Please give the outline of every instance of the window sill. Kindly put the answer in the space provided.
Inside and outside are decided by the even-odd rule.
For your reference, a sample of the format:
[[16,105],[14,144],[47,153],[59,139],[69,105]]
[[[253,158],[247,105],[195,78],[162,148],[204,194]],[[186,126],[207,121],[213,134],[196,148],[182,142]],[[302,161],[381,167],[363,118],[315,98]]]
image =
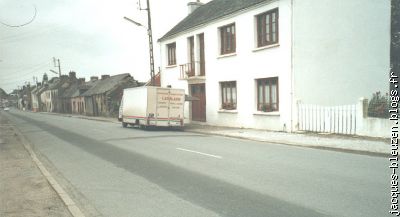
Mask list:
[[237,55],[236,52],[234,53],[232,53],[220,55],[216,58],[218,59],[225,58],[227,57],[236,56]]
[[236,110],[231,110],[222,109],[218,110],[218,113],[225,113],[236,114],[239,112]]
[[265,112],[257,111],[253,113],[253,115],[268,116],[280,116],[280,115],[279,111],[269,112]]
[[268,49],[271,48],[278,47],[281,45],[279,44],[274,44],[265,46],[262,47],[258,47],[252,50],[254,52],[255,52]]
[[176,63],[175,65],[168,65],[164,67],[166,68],[173,68],[177,67]]

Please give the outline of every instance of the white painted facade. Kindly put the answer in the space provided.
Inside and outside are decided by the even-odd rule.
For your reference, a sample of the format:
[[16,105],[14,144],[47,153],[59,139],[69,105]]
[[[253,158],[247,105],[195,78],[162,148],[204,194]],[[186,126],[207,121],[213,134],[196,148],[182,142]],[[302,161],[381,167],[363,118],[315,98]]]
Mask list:
[[[213,125],[263,129],[279,131],[296,131],[297,113],[296,107],[298,100],[308,103],[340,105],[351,101],[355,102],[362,96],[366,97],[379,90],[386,92],[389,87],[385,76],[389,70],[390,16],[390,2],[353,0],[348,1],[318,0],[305,1],[293,0],[277,0],[244,10],[192,29],[161,41],[161,87],[169,86],[185,89],[186,93],[191,94],[188,85],[192,83],[205,83],[206,91],[206,124]],[[256,47],[256,21],[255,16],[275,8],[279,8],[279,44],[260,48]],[[205,76],[194,79],[180,79],[179,65],[189,63],[188,44],[188,37],[195,36],[195,60],[199,59],[197,34],[204,33],[205,51]],[[256,79],[279,77],[279,112],[257,112],[257,91]],[[235,22],[236,30],[236,53],[223,56],[219,55],[219,27]],[[221,110],[221,81],[236,81],[237,95],[237,110]],[[176,42],[176,66],[168,66],[167,44]],[[186,103],[185,116],[189,123],[191,112],[190,103]],[[366,35],[370,31],[374,35]],[[336,16],[343,17],[335,20]]]
[[43,108],[45,112],[55,112],[55,101],[58,95],[58,90],[47,90],[42,93],[41,94],[41,101],[44,105],[44,108]]
[[378,91],[389,93],[388,77],[390,68],[390,1],[376,1],[354,0],[345,1],[333,0],[313,0],[301,1],[294,1],[294,52],[293,56],[294,68],[294,86],[296,98],[307,104],[316,104],[330,106],[334,105],[355,104],[360,97],[371,98],[372,94]]

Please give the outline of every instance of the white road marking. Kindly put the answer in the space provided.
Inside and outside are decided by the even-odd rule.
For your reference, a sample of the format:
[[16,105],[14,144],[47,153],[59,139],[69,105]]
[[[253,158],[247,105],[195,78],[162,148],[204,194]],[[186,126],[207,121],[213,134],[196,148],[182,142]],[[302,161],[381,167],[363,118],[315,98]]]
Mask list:
[[221,159],[222,159],[222,156],[214,155],[201,152],[191,150],[180,148],[175,148],[178,150],[189,152],[203,155],[216,158]]

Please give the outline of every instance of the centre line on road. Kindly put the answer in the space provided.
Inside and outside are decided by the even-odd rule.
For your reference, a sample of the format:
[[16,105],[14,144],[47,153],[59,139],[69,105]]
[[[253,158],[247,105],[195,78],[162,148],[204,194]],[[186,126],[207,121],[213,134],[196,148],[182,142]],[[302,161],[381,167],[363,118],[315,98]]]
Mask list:
[[221,159],[222,159],[222,156],[214,155],[201,152],[191,150],[180,148],[176,148],[177,150],[189,152],[203,155],[216,158]]

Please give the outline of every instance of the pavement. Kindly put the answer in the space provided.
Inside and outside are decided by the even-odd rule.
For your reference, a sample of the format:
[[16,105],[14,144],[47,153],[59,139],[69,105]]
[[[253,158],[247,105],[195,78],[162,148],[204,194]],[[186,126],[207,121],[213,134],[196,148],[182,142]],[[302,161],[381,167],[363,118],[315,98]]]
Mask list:
[[11,123],[0,114],[0,157],[1,161],[0,168],[0,216],[9,217],[13,216],[18,217],[22,216],[26,217],[47,216],[70,217],[71,215],[67,208],[59,196],[51,186],[47,179],[41,172],[31,157],[29,152],[23,144],[20,137]]
[[[255,129],[214,126],[196,123],[192,123],[185,126],[185,131],[211,135],[216,135],[265,142],[287,145],[306,147],[311,148],[326,149],[334,151],[339,151],[378,156],[389,156],[390,152],[390,139],[386,138],[381,138],[360,136],[348,135],[329,134],[325,133],[321,134],[316,133],[304,132],[291,133],[271,131]],[[60,115],[68,117],[101,121],[116,123],[120,123],[116,118],[100,117],[95,117],[79,115],[52,113],[47,113],[45,114]]]

